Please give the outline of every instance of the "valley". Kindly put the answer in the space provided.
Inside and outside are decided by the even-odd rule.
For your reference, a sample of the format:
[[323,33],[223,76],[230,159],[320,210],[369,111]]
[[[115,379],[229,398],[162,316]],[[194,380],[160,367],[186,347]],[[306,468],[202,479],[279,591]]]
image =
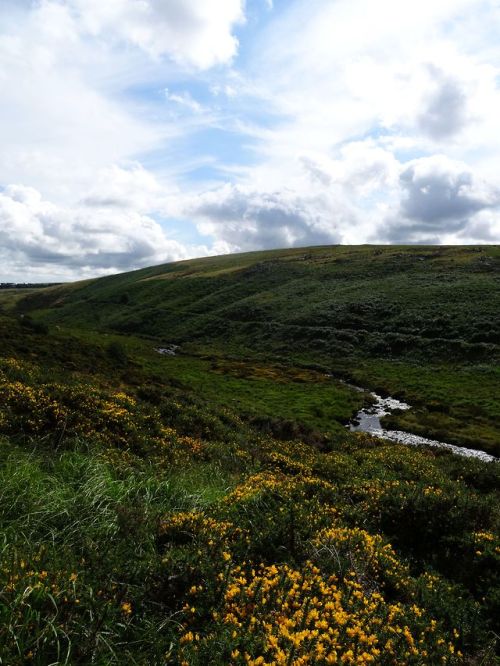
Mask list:
[[[500,440],[500,249],[496,247],[345,247],[335,246],[263,252],[186,261],[73,284],[0,294],[0,528],[4,536],[0,554],[0,654],[5,664],[183,664],[187,666],[242,664],[497,664],[500,602],[499,472]],[[480,452],[477,459],[434,446],[413,446],[377,436],[378,427]],[[368,419],[361,431],[348,427],[362,410]],[[370,404],[378,402],[380,414],[370,421]]]

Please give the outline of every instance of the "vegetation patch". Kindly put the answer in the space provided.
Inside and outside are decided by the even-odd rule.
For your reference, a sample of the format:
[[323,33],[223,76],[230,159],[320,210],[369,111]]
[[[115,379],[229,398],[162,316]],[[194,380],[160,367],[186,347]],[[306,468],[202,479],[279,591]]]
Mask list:
[[[344,426],[366,399],[339,378],[407,400],[413,409],[388,419],[390,425],[470,447],[498,452],[497,268],[500,255],[495,248],[315,248],[189,261],[79,284],[32,291],[27,298],[6,299],[0,321],[0,662],[9,665],[84,664],[235,665],[410,664],[499,664],[500,602],[500,466],[434,449],[411,448],[350,431]],[[154,350],[165,344],[182,344],[178,356],[162,356]]]

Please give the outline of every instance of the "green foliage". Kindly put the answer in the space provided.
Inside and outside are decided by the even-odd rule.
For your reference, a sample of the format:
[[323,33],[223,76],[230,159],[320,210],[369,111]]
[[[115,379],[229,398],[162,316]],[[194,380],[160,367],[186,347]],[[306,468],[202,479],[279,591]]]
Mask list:
[[113,341],[108,344],[106,349],[108,356],[115,362],[119,365],[123,366],[127,365],[128,361],[127,353],[123,344],[119,341]]
[[[392,427],[486,451],[500,457],[500,416],[498,399],[500,327],[499,252],[496,246],[460,247],[337,246],[281,250],[190,260],[94,280],[33,291],[17,303],[18,311],[32,313],[39,320],[89,331],[95,329],[156,338],[158,342],[179,343],[183,352],[210,357],[214,368],[175,366],[172,375],[194,389],[221,394],[227,403],[240,400],[242,410],[281,419],[308,422],[313,428],[340,433],[337,423],[345,423],[349,405],[339,403],[340,395],[314,399],[312,405],[294,389],[292,400],[282,398],[289,388],[274,377],[249,372],[249,365],[316,365],[369,387],[404,396],[418,409],[387,423]],[[282,412],[287,403],[296,417]],[[224,374],[224,381],[217,382],[214,373]],[[247,363],[242,375],[238,362]]]
[[[38,664],[286,665],[319,664],[497,664],[500,608],[500,466],[439,451],[405,447],[347,431],[344,425],[363,402],[363,396],[330,376],[341,377],[408,400],[416,409],[387,420],[391,425],[495,452],[498,445],[498,293],[494,289],[499,256],[496,248],[310,248],[190,261],[32,293],[28,300],[8,302],[33,318],[0,317],[0,664]],[[180,342],[177,356],[160,356],[154,348]],[[49,336],[37,329],[36,322],[51,322]]]
[[125,333],[147,334],[162,338],[167,332],[172,341],[209,344],[212,348],[281,353],[291,352],[332,359],[341,356],[361,356],[445,360],[488,361],[497,356],[500,339],[500,302],[497,285],[500,258],[495,247],[347,247],[337,246],[254,253],[180,262],[31,294],[20,305],[21,309],[44,309],[46,319],[76,326],[106,328]]
[[37,334],[43,335],[47,335],[49,333],[49,329],[46,323],[32,319],[30,316],[23,316],[21,320],[21,324],[25,327]]

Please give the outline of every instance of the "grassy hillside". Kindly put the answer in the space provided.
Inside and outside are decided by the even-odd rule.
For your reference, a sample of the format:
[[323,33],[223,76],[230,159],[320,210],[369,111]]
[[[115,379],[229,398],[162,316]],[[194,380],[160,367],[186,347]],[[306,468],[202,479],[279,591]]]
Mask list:
[[[463,664],[489,666],[500,664],[500,467],[438,450],[406,447],[348,430],[345,426],[368,398],[343,380],[406,399],[413,409],[386,418],[386,425],[500,455],[499,353],[500,248],[324,247],[200,259],[56,287],[0,295],[0,665],[133,664],[148,666],[278,666]],[[157,347],[180,344],[177,355],[159,355]]]
[[[352,379],[365,386],[402,397],[416,408],[410,413],[396,417],[390,425],[430,437],[485,450],[500,455],[500,406],[498,401],[500,341],[500,248],[495,246],[473,247],[365,247],[322,247],[243,254],[181,262],[32,293],[19,303],[20,312],[27,312],[53,326],[120,333],[126,336],[149,336],[163,343],[177,343],[189,358],[179,370],[195,385],[205,381],[208,391],[227,393],[228,383],[211,373],[207,383],[206,365],[195,360],[193,356],[227,357],[217,371],[233,378],[238,361],[306,365]],[[330,418],[325,405],[319,408]]]
[[0,576],[0,662],[12,666],[31,664],[121,664],[206,666],[366,664],[480,664],[495,665],[500,612],[499,466],[431,450],[410,449],[338,428],[325,430],[321,409],[330,406],[338,424],[356,405],[359,395],[314,369],[288,363],[227,359],[223,355],[162,357],[143,339],[89,331],[70,331],[8,314],[0,317]]
[[48,307],[47,318],[53,322],[168,338],[181,343],[201,343],[239,349],[280,352],[301,351],[332,358],[340,355],[353,354],[454,359],[458,354],[469,359],[488,359],[498,355],[500,337],[500,247],[325,247],[234,255],[175,263],[36,293],[26,303],[27,307]]

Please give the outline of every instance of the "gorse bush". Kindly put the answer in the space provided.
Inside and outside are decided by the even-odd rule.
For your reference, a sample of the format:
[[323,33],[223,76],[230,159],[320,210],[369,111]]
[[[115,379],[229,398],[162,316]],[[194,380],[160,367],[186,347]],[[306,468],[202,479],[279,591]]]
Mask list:
[[341,578],[323,575],[322,570],[307,560],[299,570],[285,564],[254,568],[242,566],[230,567],[224,576],[222,602],[213,613],[213,627],[209,635],[199,635],[194,624],[180,639],[180,656],[186,663],[201,664],[213,661],[217,650],[223,647],[217,663],[271,664],[365,664],[378,662],[423,663],[436,662],[447,663],[462,655],[453,642],[445,642],[435,620],[429,619],[424,611],[414,604],[406,606],[400,602],[389,604],[379,592],[365,589],[353,571]]

